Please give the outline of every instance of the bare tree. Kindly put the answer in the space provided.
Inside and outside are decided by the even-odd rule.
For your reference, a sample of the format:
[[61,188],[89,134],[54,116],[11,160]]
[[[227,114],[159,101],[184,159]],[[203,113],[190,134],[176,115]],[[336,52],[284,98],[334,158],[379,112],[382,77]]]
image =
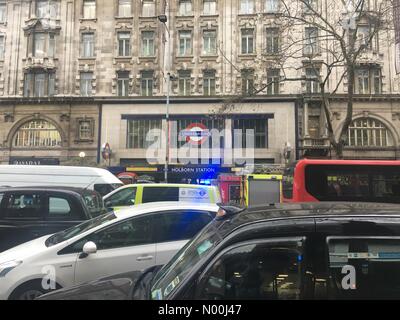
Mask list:
[[[393,3],[389,0],[379,0],[375,1],[367,0],[328,0],[323,2],[315,0],[280,0],[280,13],[276,15],[274,23],[280,31],[280,43],[279,50],[272,55],[264,55],[264,62],[266,66],[273,66],[282,70],[279,80],[270,81],[265,85],[255,89],[252,94],[262,93],[275,82],[300,82],[306,85],[306,91],[310,91],[320,98],[320,103],[326,118],[327,133],[330,143],[338,158],[343,158],[343,149],[348,141],[348,130],[353,118],[353,105],[355,92],[356,74],[362,58],[378,46],[378,36],[385,37],[393,30],[392,15]],[[331,97],[339,91],[345,92],[347,101],[344,122],[336,133],[332,122]],[[225,112],[233,103],[242,101],[249,94],[243,94],[226,101],[219,111]]]

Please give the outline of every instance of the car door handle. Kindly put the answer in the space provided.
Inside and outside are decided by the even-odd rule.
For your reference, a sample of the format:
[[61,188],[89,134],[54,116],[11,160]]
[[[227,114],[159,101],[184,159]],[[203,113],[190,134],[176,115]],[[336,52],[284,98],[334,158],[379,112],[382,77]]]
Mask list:
[[143,256],[137,257],[137,261],[139,261],[152,260],[154,257],[150,255],[146,256]]

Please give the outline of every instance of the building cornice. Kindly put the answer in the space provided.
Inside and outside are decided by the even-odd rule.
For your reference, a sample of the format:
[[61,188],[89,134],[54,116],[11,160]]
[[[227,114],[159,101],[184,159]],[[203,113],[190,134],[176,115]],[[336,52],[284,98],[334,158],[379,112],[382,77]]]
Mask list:
[[[0,97],[0,105],[21,104],[69,104],[73,103],[78,104],[166,104],[166,96],[140,97],[124,97],[102,96],[87,97],[77,96],[56,96],[54,97],[31,98],[23,97]],[[170,97],[170,103],[178,104],[189,103],[220,103],[235,104],[248,103],[291,102],[291,103],[300,101],[309,102],[316,102],[321,101],[321,96],[315,95],[301,95],[294,94],[290,95],[278,95],[274,96],[264,95],[258,95],[250,97],[224,96],[207,97],[201,96],[178,96]],[[354,102],[363,102],[391,101],[400,102],[400,94],[383,94],[381,95],[354,95]],[[345,93],[328,97],[332,101],[340,101],[347,102],[348,97]]]

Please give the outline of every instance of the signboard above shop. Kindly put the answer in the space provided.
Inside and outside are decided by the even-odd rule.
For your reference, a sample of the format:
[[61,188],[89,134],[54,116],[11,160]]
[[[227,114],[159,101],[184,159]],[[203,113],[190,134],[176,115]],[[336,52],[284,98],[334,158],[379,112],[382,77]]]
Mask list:
[[14,165],[58,165],[60,164],[60,160],[56,158],[46,158],[26,157],[10,157],[9,164]]

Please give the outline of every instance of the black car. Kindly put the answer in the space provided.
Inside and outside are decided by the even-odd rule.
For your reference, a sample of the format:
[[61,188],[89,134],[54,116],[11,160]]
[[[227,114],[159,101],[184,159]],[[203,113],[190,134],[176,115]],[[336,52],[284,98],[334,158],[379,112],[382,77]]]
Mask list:
[[17,245],[45,235],[54,233],[68,228],[106,212],[101,197],[96,191],[78,188],[54,187],[16,187],[14,188],[0,188],[0,252],[8,249]]
[[43,296],[38,299],[187,299],[206,300],[284,299],[400,299],[400,206],[396,205],[356,203],[308,203],[304,204],[286,204],[245,209],[230,207],[221,209],[216,219],[191,241],[164,267],[153,267],[142,273],[138,272],[112,276],[69,289],[63,289]]

